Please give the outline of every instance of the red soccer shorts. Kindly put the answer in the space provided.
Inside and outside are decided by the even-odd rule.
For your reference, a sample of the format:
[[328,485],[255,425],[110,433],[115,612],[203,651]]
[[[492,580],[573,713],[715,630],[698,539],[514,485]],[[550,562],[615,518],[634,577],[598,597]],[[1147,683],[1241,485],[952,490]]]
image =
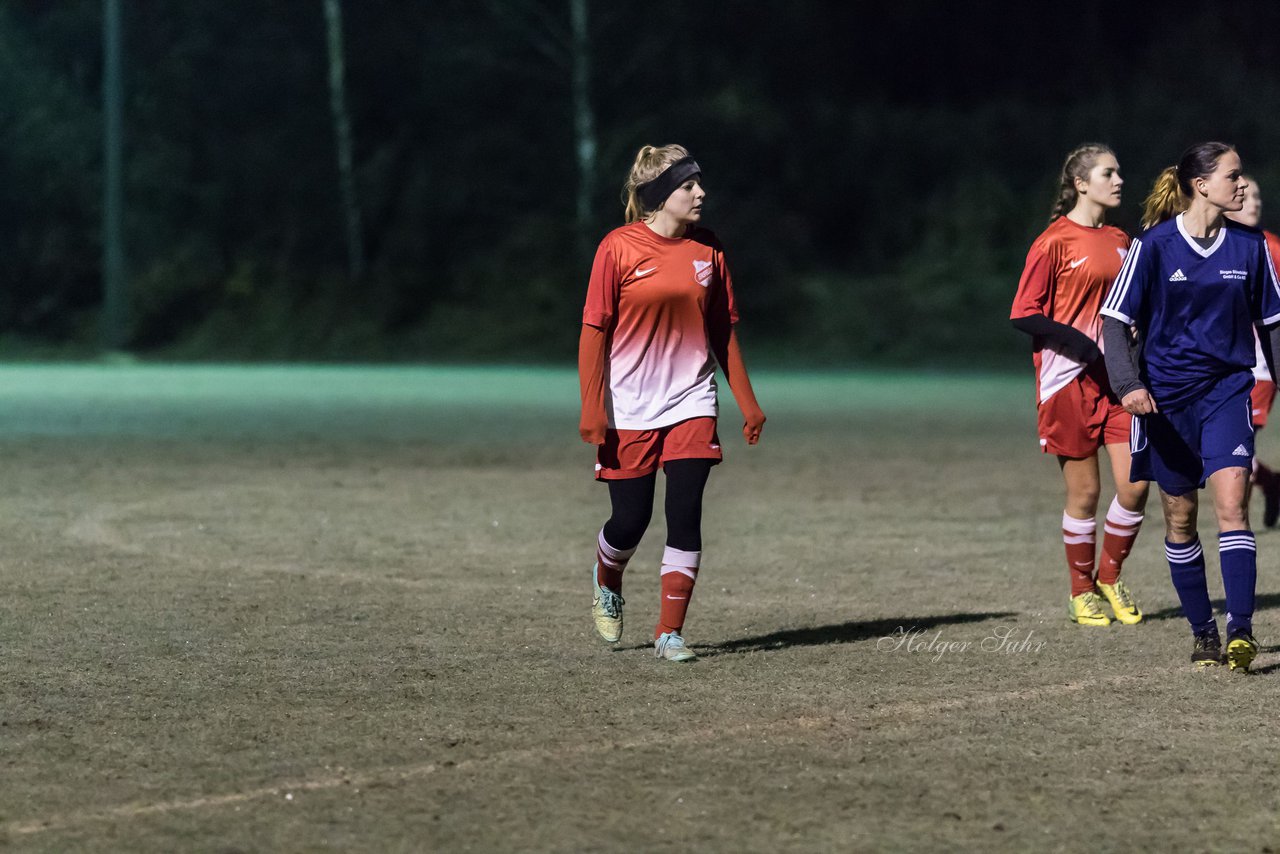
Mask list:
[[723,458],[716,430],[716,417],[696,417],[668,426],[651,430],[606,430],[604,443],[598,450],[595,478],[599,480],[617,480],[640,477],[656,472],[661,465],[669,461],[683,459],[707,459],[718,462]]
[[1251,393],[1251,413],[1252,423],[1255,428],[1261,428],[1266,425],[1269,413],[1273,404],[1276,392],[1276,385],[1274,381],[1266,380],[1257,380]]
[[1039,405],[1038,422],[1040,442],[1044,452],[1076,459],[1083,459],[1094,455],[1101,446],[1129,442],[1131,417],[1115,399],[1108,388],[1103,388],[1093,376],[1083,373]]

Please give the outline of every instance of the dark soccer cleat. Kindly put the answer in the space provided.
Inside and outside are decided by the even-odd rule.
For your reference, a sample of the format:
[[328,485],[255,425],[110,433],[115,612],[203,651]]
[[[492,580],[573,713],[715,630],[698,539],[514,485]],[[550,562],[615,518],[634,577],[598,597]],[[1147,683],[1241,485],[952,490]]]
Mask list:
[[1259,645],[1252,635],[1243,631],[1236,631],[1229,634],[1227,646],[1226,659],[1231,671],[1247,673],[1259,650]]
[[1191,660],[1193,664],[1203,667],[1219,665],[1223,663],[1222,643],[1216,626],[1206,631],[1195,634]]

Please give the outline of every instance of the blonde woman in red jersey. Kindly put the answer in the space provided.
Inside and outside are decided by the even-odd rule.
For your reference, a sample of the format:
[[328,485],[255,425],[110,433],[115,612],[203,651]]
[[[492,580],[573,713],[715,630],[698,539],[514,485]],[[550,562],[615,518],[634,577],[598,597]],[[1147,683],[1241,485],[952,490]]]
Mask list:
[[[1037,380],[1039,436],[1043,451],[1057,455],[1066,488],[1063,535],[1071,587],[1069,617],[1079,625],[1106,626],[1111,622],[1103,609],[1104,595],[1116,619],[1125,624],[1139,623],[1144,615],[1119,575],[1143,520],[1148,484],[1129,482],[1130,461],[1129,442],[1130,419],[1109,386],[1099,346],[1102,333],[1100,305],[1121,267],[1130,240],[1121,229],[1104,224],[1107,211],[1120,205],[1122,181],[1116,156],[1107,146],[1086,143],[1069,154],[1062,170],[1059,196],[1048,227],[1031,246],[1010,315],[1014,327],[1033,336]],[[1096,521],[1100,490],[1098,451],[1105,444],[1117,492],[1105,518],[1102,557],[1095,571]]]
[[624,188],[626,224],[608,233],[597,250],[588,287],[579,348],[582,440],[597,446],[596,478],[608,484],[613,513],[598,535],[592,613],[597,631],[606,642],[617,643],[623,630],[622,574],[650,521],[658,468],[667,478],[665,506],[667,540],[662,561],[659,619],[654,632],[655,656],[667,661],[688,661],[697,657],[680,635],[701,560],[702,495],[711,467],[722,459],[717,430],[716,366],[720,367],[744,416],[743,435],[749,445],[757,444],[766,418],[755,399],[734,329],[738,316],[723,250],[713,233],[699,226],[704,198],[700,167],[682,146],[643,147],[637,155]]
[[[1257,361],[1254,368],[1255,384],[1251,394],[1251,417],[1255,432],[1265,427],[1275,398],[1276,384],[1266,364],[1261,345],[1255,329],[1255,345]],[[1252,485],[1263,492],[1264,500],[1263,523],[1268,528],[1275,527],[1280,518],[1280,475],[1260,462],[1259,456],[1254,453]],[[1260,189],[1252,176],[1242,176],[1249,184],[1245,191],[1244,207],[1239,212],[1225,211],[1224,216],[1242,224],[1260,229],[1262,205]],[[1264,229],[1263,234],[1274,265],[1280,268],[1280,237]],[[1246,506],[1249,497],[1246,492]]]

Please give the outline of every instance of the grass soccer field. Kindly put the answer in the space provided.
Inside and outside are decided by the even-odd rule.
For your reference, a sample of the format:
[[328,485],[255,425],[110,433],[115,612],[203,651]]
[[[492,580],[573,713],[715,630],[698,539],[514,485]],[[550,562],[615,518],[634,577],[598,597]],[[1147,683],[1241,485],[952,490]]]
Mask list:
[[[1264,647],[1251,677],[1190,668],[1190,639],[1168,579],[1156,500],[1125,575],[1150,617],[1138,627],[1080,628],[1067,622],[1058,467],[1037,449],[1030,376],[760,373],[756,388],[770,420],[759,448],[742,444],[729,403],[721,427],[727,455],[708,486],[703,567],[684,633],[702,657],[688,666],[654,661],[650,644],[664,531],[659,511],[626,576],[627,632],[616,650],[595,638],[589,614],[593,537],[606,516],[606,490],[591,480],[592,451],[576,439],[576,377],[567,369],[174,367],[128,366],[0,367],[0,572],[0,849],[19,851],[938,851],[1275,850],[1280,839],[1280,736],[1271,714],[1280,698],[1280,535],[1260,533],[1258,636]],[[1208,548],[1212,593],[1220,599],[1215,548]],[[1214,544],[1211,513],[1202,513],[1202,537]],[[1260,450],[1280,456],[1264,432]]]

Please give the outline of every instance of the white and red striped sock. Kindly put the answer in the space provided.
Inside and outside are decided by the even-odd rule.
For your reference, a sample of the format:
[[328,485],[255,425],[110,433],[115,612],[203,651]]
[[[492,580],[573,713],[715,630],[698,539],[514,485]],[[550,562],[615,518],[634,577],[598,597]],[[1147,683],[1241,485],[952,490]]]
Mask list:
[[620,595],[622,588],[622,576],[628,562],[635,552],[637,547],[624,550],[615,548],[607,542],[602,528],[598,535],[597,542],[597,583],[602,587]]
[[1063,538],[1070,579],[1072,597],[1095,589],[1093,580],[1096,544],[1096,522],[1093,518],[1085,519],[1075,519],[1064,512],[1062,520]]
[[1129,554],[1144,519],[1144,513],[1126,510],[1119,503],[1118,498],[1113,498],[1104,523],[1104,536],[1102,548],[1102,556],[1098,566],[1098,581],[1108,584],[1114,584],[1119,578],[1124,560]]
[[655,629],[654,639],[667,632],[679,632],[683,626],[688,606],[696,580],[700,563],[701,551],[687,552],[667,546],[664,551],[661,570],[661,594],[659,621]]

